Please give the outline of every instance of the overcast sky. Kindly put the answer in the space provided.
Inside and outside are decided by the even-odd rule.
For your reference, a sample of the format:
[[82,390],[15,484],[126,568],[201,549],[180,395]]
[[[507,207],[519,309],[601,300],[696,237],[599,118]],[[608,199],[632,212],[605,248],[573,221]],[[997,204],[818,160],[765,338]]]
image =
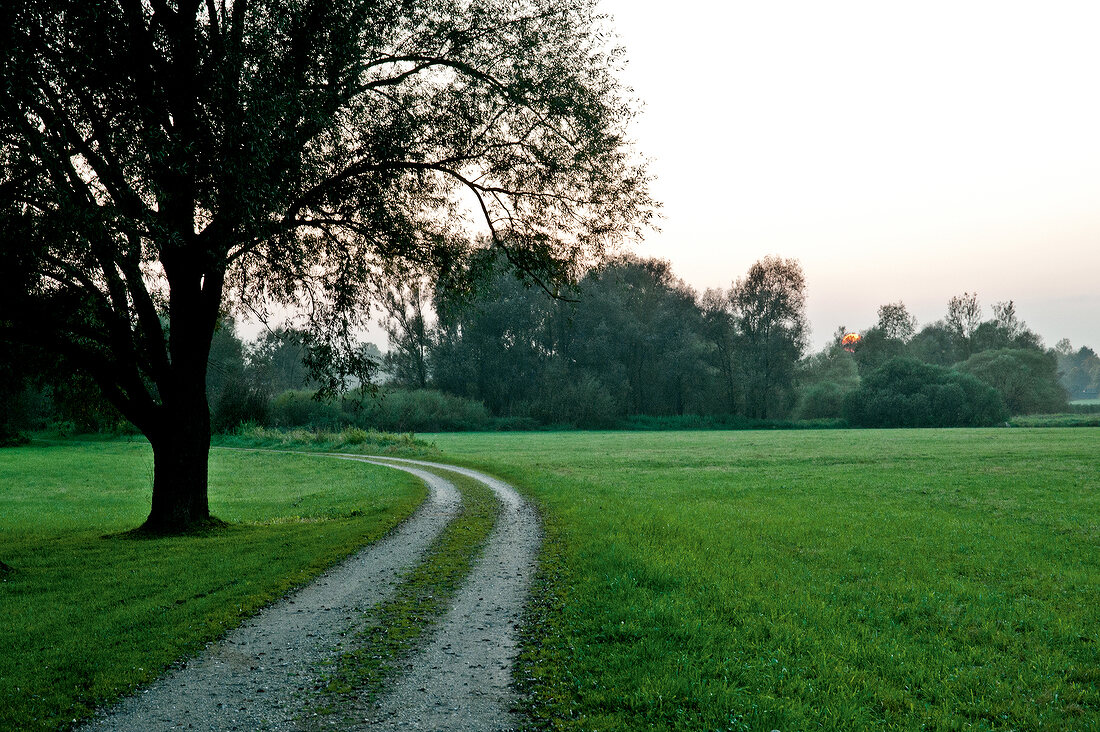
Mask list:
[[630,60],[624,78],[646,107],[632,130],[640,150],[652,160],[656,195],[665,205],[661,232],[649,235],[637,253],[668,258],[680,276],[697,289],[727,285],[767,253],[800,259],[806,274],[814,345],[821,346],[838,324],[860,329],[874,323],[877,306],[902,299],[922,324],[941,318],[951,295],[976,291],[984,305],[1012,298],[1021,317],[1051,345],[1061,337],[1100,349],[1100,2],[848,1],[751,0],[738,2],[602,0]]

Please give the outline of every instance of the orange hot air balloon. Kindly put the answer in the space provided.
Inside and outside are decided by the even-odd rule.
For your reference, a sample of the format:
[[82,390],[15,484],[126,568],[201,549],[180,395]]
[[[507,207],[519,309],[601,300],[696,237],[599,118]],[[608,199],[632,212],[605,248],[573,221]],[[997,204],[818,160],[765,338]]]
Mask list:
[[845,350],[851,353],[855,351],[855,346],[862,340],[862,336],[856,332],[850,332],[843,335],[841,340],[841,344],[844,349]]

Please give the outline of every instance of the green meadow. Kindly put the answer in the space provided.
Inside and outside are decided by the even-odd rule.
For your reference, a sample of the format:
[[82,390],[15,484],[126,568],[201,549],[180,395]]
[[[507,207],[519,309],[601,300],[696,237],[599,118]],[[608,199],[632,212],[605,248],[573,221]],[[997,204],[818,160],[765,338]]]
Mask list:
[[[536,730],[1100,730],[1100,428],[1068,429],[487,433],[432,435],[443,459],[483,469],[509,480],[537,502],[545,522],[545,543],[524,629],[516,682],[527,697],[523,711]],[[144,442],[101,441],[0,450],[0,560],[14,568],[0,578],[0,729],[61,729],[100,702],[143,683],[282,592],[397,524],[425,494],[414,479],[398,471],[316,457],[213,450],[211,508],[229,526],[195,536],[151,539],[128,535],[147,512],[152,459]],[[426,576],[395,604],[371,646],[384,655],[407,646],[418,592],[440,593]],[[304,434],[285,439],[266,434],[264,445],[317,450],[349,448]],[[385,675],[384,669],[349,667],[331,690],[353,677]],[[449,586],[454,580],[445,551],[433,560]]]
[[468,434],[432,436],[447,457],[494,472],[522,487],[541,504],[547,526],[542,573],[533,598],[518,681],[529,693],[533,728],[576,730],[967,730],[1100,729],[1100,429],[1055,429]]
[[148,514],[152,469],[152,454],[145,441],[60,442],[0,450],[0,560],[13,569],[0,573],[0,730],[50,730],[66,728],[97,705],[150,681],[174,661],[191,654],[266,603],[391,529],[413,511],[425,494],[423,485],[405,473],[355,462],[296,456],[212,450],[210,509],[229,526],[191,536],[153,539],[126,534]]

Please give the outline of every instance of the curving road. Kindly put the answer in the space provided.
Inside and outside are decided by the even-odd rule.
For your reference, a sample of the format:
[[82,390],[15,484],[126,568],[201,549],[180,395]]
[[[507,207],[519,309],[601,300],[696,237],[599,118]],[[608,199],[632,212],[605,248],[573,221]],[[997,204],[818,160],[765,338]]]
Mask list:
[[509,712],[515,701],[510,687],[512,663],[518,651],[516,631],[536,561],[541,534],[536,511],[507,483],[474,470],[430,462],[394,459],[400,465],[415,465],[442,471],[452,471],[480,481],[494,491],[503,507],[480,557],[430,641],[408,661],[406,671],[385,694],[378,709],[363,710],[361,729],[379,730],[500,731],[518,728],[518,720]]
[[378,706],[351,710],[361,729],[513,730],[518,722],[511,715],[510,667],[516,654],[516,629],[535,564],[541,536],[536,512],[510,485],[479,472],[438,463],[383,457],[328,453],[329,457],[359,461],[406,471],[426,481],[430,496],[412,517],[388,535],[327,572],[306,587],[261,611],[207,650],[136,695],[126,698],[79,729],[90,732],[186,729],[211,730],[300,730],[304,705],[321,663],[334,659],[344,650],[341,645],[359,613],[389,597],[402,574],[421,560],[430,544],[456,515],[461,499],[456,487],[437,472],[454,471],[484,483],[497,494],[503,507],[481,555],[443,620],[426,643],[409,661]]

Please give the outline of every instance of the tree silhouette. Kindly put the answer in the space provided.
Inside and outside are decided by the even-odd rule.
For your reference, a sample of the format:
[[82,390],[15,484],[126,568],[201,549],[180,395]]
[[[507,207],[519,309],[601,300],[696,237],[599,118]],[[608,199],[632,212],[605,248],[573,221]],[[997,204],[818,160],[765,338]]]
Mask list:
[[179,530],[208,520],[207,465],[210,429],[205,380],[211,338],[220,315],[228,308],[305,303],[312,332],[308,362],[340,371],[363,371],[351,334],[369,316],[363,306],[372,282],[394,268],[432,269],[459,282],[474,240],[466,234],[474,220],[513,265],[549,287],[646,224],[652,212],[644,170],[623,134],[633,109],[614,78],[619,62],[590,0],[427,0],[150,0],[16,0],[0,10],[0,338],[51,349],[94,376],[111,402],[150,439],[155,456],[150,530]]
[[953,296],[949,302],[945,322],[948,328],[962,348],[968,354],[972,352],[972,338],[981,322],[981,307],[976,294],[965,293],[960,296]]
[[769,418],[783,411],[788,405],[780,402],[789,399],[797,364],[806,346],[808,327],[805,311],[805,278],[798,260],[768,256],[753,264],[745,277],[737,280],[730,292],[730,298],[744,383],[747,416],[755,418]]

